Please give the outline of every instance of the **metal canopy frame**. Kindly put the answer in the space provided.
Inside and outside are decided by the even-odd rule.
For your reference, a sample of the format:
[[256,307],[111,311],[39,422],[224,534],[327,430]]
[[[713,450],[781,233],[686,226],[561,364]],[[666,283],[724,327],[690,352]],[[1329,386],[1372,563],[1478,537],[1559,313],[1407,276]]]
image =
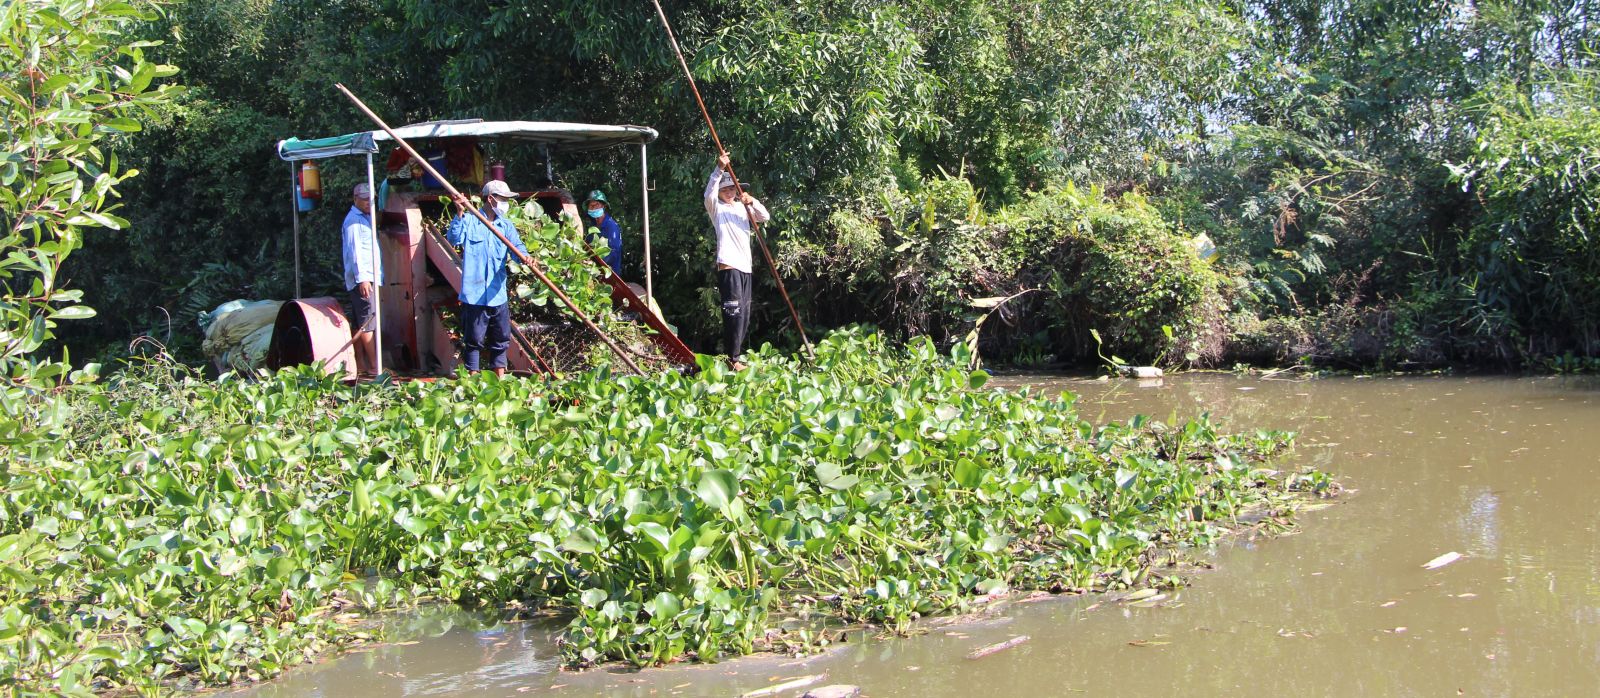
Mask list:
[[[603,125],[557,122],[514,121],[490,122],[475,120],[460,120],[418,123],[395,129],[396,134],[409,141],[433,138],[472,137],[491,142],[536,144],[567,151],[595,150],[630,144],[648,144],[655,141],[659,135],[653,128],[630,125]],[[391,140],[387,134],[381,131],[372,132],[373,140],[379,142]]]
[[[653,279],[649,205],[648,145],[660,136],[653,128],[633,125],[604,125],[560,122],[519,121],[486,121],[479,119],[420,122],[395,129],[396,134],[407,141],[468,137],[487,142],[538,145],[545,156],[548,174],[551,150],[581,152],[637,144],[640,152],[642,213],[646,305],[653,304]],[[296,189],[298,179],[294,162],[359,154],[365,157],[372,212],[370,216],[376,242],[379,214],[372,156],[378,152],[378,142],[393,140],[385,131],[378,130],[304,141],[294,138],[278,141],[276,150],[280,159],[290,162],[295,265],[295,296],[301,296],[299,204]],[[381,374],[383,369],[381,283],[374,283],[374,308],[375,370]],[[377,244],[373,246],[374,268],[379,264]]]

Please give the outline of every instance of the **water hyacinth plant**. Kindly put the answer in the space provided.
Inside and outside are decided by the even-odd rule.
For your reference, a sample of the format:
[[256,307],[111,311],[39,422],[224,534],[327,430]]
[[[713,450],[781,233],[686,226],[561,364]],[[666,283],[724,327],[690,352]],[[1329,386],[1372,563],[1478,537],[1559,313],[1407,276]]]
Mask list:
[[124,686],[212,685],[269,677],[355,635],[346,617],[434,599],[476,606],[554,607],[571,615],[563,650],[574,667],[615,659],[647,666],[686,657],[708,660],[788,643],[769,629],[779,611],[897,626],[1004,589],[1102,589],[1136,580],[1160,547],[1208,544],[1239,512],[1288,497],[1292,481],[1270,477],[1260,464],[1289,443],[1285,433],[1222,434],[1204,420],[1170,428],[1149,424],[1093,426],[1078,419],[1070,401],[983,388],[988,376],[920,341],[902,351],[863,331],[842,331],[821,342],[812,364],[762,351],[738,374],[707,360],[699,374],[619,378],[601,370],[554,382],[476,376],[451,381],[349,387],[305,371],[285,371],[256,382],[207,382],[172,368],[132,369],[106,384],[66,395],[69,412],[48,445],[5,454],[0,496],[0,685],[21,693],[84,693]]

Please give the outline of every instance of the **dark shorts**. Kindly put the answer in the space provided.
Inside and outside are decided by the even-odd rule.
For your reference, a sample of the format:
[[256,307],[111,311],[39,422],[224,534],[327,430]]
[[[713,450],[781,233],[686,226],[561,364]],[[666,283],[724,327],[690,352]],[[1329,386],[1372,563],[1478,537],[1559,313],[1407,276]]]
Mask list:
[[358,291],[352,290],[349,297],[351,309],[350,320],[352,324],[352,331],[356,333],[373,331],[372,323],[373,317],[373,305],[371,299],[361,297]]

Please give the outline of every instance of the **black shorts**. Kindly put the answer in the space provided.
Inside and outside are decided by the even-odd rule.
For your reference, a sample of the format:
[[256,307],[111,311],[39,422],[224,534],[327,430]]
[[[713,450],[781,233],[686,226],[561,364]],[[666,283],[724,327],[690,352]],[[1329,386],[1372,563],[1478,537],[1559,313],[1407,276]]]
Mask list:
[[351,290],[350,297],[352,332],[356,333],[373,331],[372,321],[373,317],[373,305],[370,298],[362,298],[359,291]]

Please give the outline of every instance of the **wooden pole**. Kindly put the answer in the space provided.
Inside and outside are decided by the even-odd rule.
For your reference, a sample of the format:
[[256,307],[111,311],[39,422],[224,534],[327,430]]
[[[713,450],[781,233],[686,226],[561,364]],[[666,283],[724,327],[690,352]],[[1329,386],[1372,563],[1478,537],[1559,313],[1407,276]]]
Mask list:
[[[528,266],[537,279],[551,291],[575,317],[599,337],[626,366],[636,374],[644,375],[639,366],[560,289],[543,271],[532,258],[520,252],[478,208],[468,205],[464,207],[482,222],[524,265]],[[445,189],[458,203],[465,200],[464,196],[424,158],[349,90],[337,82],[334,86],[349,99],[361,111],[387,134],[409,155],[442,184]]]

